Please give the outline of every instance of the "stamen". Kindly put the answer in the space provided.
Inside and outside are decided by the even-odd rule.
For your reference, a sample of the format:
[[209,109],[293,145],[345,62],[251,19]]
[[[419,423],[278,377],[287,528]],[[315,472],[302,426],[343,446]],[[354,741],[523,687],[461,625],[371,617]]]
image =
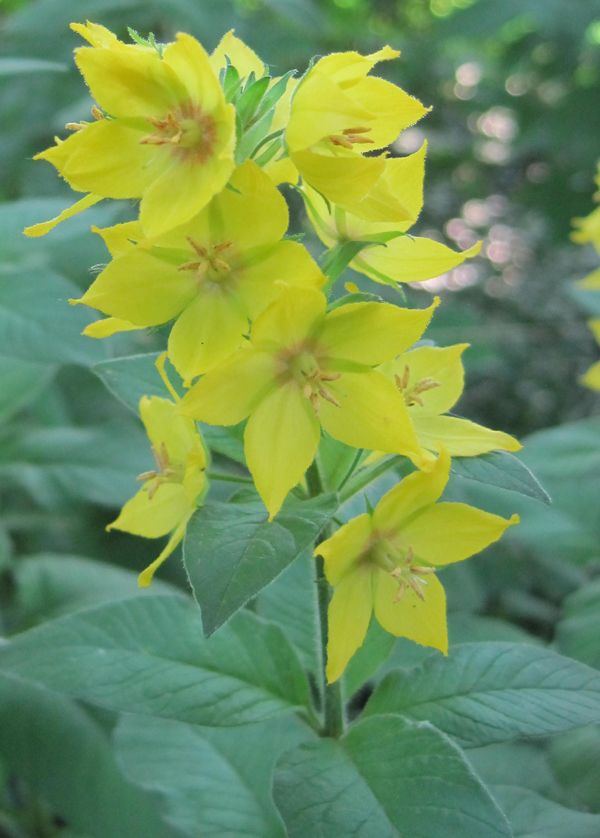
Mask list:
[[212,260],[213,267],[218,271],[225,271],[229,272],[231,269],[228,263],[222,260],[217,257]]
[[219,253],[227,249],[232,246],[233,242],[229,241],[226,241],[219,244],[215,245],[214,244],[213,250],[218,253]]
[[145,482],[154,478],[158,476],[156,471],[152,470],[153,471],[147,471],[140,474],[136,477],[136,481],[141,482]]
[[343,134],[361,134],[370,132],[372,130],[370,127],[361,126],[357,127],[351,128],[343,130]]
[[341,404],[337,400],[326,388],[323,387],[319,389],[318,394],[332,404],[337,407],[341,407]]
[[86,126],[84,124],[80,123],[69,122],[64,127],[68,130],[75,131],[79,131],[83,130]]
[[341,377],[341,373],[321,372],[319,377],[323,381],[331,382],[337,380]]
[[319,401],[318,394],[313,391],[310,396],[310,400],[313,407],[315,411],[316,416],[318,417],[320,413],[320,405]]
[[206,258],[208,254],[208,250],[204,247],[197,243],[194,239],[190,237],[186,237],[188,242],[200,257]]
[[104,114],[102,110],[95,104],[94,104],[91,109],[92,116],[97,120],[100,120],[104,118]]

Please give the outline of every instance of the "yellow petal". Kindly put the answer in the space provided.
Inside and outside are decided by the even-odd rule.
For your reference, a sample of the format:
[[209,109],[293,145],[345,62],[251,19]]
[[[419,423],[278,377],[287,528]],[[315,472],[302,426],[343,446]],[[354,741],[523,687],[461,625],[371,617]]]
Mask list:
[[275,283],[283,282],[290,286],[318,290],[322,287],[326,280],[321,271],[304,246],[298,242],[288,241],[281,241],[268,251],[264,258],[253,261],[249,266],[236,270],[239,293],[244,300],[251,319],[255,320],[263,310],[281,294],[281,285]]
[[138,130],[126,126],[118,120],[103,119],[88,126],[77,134],[77,146],[67,160],[61,173],[70,183],[78,188],[111,198],[123,199],[139,197],[153,180],[168,161],[170,152],[161,147],[139,144],[143,134]]
[[351,658],[363,642],[367,632],[373,608],[372,604],[373,600],[371,585],[371,569],[367,567],[357,567],[349,572],[336,586],[328,610],[328,635],[326,675],[328,683],[336,681],[342,674]]
[[600,390],[600,362],[598,362],[589,369],[580,379],[582,384],[594,390]]
[[269,512],[271,520],[279,510],[287,494],[303,477],[315,456],[320,438],[320,427],[310,401],[304,398],[295,381],[276,388],[273,392],[263,399],[252,413],[245,430],[245,450],[248,467],[254,479],[256,487]]
[[315,189],[334,203],[344,206],[359,201],[372,190],[385,168],[385,159],[380,156],[368,158],[351,152],[346,156],[332,156],[311,151],[300,151],[291,154],[291,158],[303,178]]
[[94,338],[103,338],[108,337],[120,332],[126,331],[137,330],[140,328],[129,321],[111,317],[105,319],[99,320],[89,324],[82,332],[83,335]]
[[341,527],[329,538],[319,544],[314,551],[314,555],[321,555],[324,560],[325,573],[328,581],[331,586],[337,585],[350,568],[360,557],[367,547],[371,536],[371,518],[369,514],[363,513]]
[[114,225],[114,226],[101,229],[93,225],[91,230],[101,236],[104,241],[111,256],[114,258],[123,254],[131,250],[135,247],[134,243],[143,239],[144,235],[138,220]]
[[340,405],[339,407],[322,398],[320,402],[320,417],[322,425],[331,436],[352,447],[404,454],[420,462],[419,446],[404,402],[394,384],[379,372],[369,371],[362,373],[343,373],[340,379],[327,384],[327,388]]
[[166,546],[157,559],[148,566],[138,577],[138,583],[139,587],[149,587],[155,572],[158,568],[171,554],[178,545],[185,534],[187,525],[192,515],[194,510],[190,510],[188,514],[180,523],[172,534]]
[[399,282],[418,282],[436,277],[460,264],[466,259],[477,255],[482,243],[478,243],[468,250],[458,253],[440,243],[428,238],[413,238],[406,235],[389,241],[385,247],[374,247],[363,250],[351,264],[357,271],[365,274],[375,281],[382,281],[378,278],[377,273]]
[[235,170],[231,178],[231,184],[238,192],[228,189],[223,190],[210,205],[209,214],[215,244],[228,240],[235,243],[236,250],[244,252],[253,249],[275,244],[285,235],[290,220],[286,201],[266,173],[254,161],[248,160]]
[[[227,155],[220,159],[213,157],[202,163],[193,159],[179,161],[173,158],[170,167],[152,183],[143,196],[140,207],[140,221],[147,236],[156,236],[184,223],[198,213],[208,204],[212,197],[224,188],[234,168],[233,155]],[[173,195],[177,195],[177,201],[173,200]],[[234,112],[230,114],[233,120]]]
[[225,107],[225,99],[223,91],[219,83],[218,76],[213,70],[208,54],[197,40],[188,34],[179,32],[176,36],[176,41],[167,45],[163,51],[162,60],[163,65],[171,69],[175,75],[184,86],[189,98],[194,104],[201,105],[204,112],[212,113],[219,107]]
[[[182,464],[186,463],[190,450],[196,452],[198,447],[199,435],[193,420],[178,413],[176,404],[169,399],[144,396],[140,401],[140,414],[150,440],[155,450],[160,452],[164,444],[171,463]],[[206,466],[206,461],[201,466]]]
[[78,302],[83,303],[114,317],[130,321],[139,327],[149,327],[167,322],[178,315],[196,296],[197,290],[189,271],[181,271],[157,258],[150,252],[137,248],[109,263]]
[[519,517],[514,515],[508,520],[461,503],[438,503],[422,510],[413,520],[402,526],[401,535],[403,543],[413,548],[416,559],[420,559],[437,566],[442,566],[468,558],[499,539],[506,528],[519,522]]
[[578,229],[571,234],[572,240],[579,243],[594,242],[600,241],[600,206],[591,213],[591,214],[584,218],[577,218],[573,219],[573,223]]
[[154,481],[149,481],[131,500],[126,503],[117,519],[107,527],[108,530],[117,529],[148,538],[157,538],[165,535],[172,531],[190,512],[190,504],[182,485],[174,483],[164,483],[160,485],[150,500],[149,495],[149,489]]
[[424,346],[411,350],[381,369],[392,378],[396,374],[402,377],[407,365],[409,369],[409,390],[423,380],[429,378],[441,386],[418,393],[423,402],[423,406],[416,404],[411,408],[411,416],[414,422],[426,417],[435,416],[446,412],[454,406],[462,393],[464,385],[464,371],[461,359],[462,353],[470,344],[459,344],[448,347],[434,347]]
[[251,345],[246,345],[203,376],[186,394],[179,406],[180,413],[214,425],[234,425],[244,420],[274,385],[274,380],[277,372],[275,359],[267,353],[257,351]]
[[373,150],[384,148],[397,139],[401,131],[413,125],[429,111],[418,100],[404,92],[401,88],[383,79],[372,77],[365,77],[348,92],[354,101],[369,109],[375,116],[371,130],[366,136],[374,142],[367,147]]
[[285,135],[286,144],[290,153],[301,151],[314,145],[324,138],[340,134],[346,129],[371,123],[374,116],[368,106],[356,103],[354,99],[344,94],[341,89],[324,74],[314,68],[296,89],[291,105],[291,113]]
[[184,380],[184,386],[189,386],[192,379],[203,373],[236,350],[245,342],[243,336],[248,331],[248,320],[246,314],[240,307],[235,295],[219,288],[209,287],[198,293],[194,300],[187,306],[174,325],[170,334],[168,344],[169,358],[179,374]]
[[595,290],[600,289],[600,268],[583,279],[575,283],[576,287],[586,289]]
[[[519,451],[522,446],[515,438],[505,433],[489,429],[483,426],[458,417],[444,416],[426,416],[420,417],[418,405],[410,411],[416,433],[420,443],[424,448],[436,452],[440,450],[440,446],[444,446],[451,456],[477,456],[494,450]],[[429,394],[424,392],[425,397]]]
[[253,71],[257,80],[265,74],[265,66],[258,56],[242,41],[234,35],[233,30],[229,30],[223,37],[209,59],[214,72],[218,76],[221,69],[225,68],[227,64],[226,58],[237,70],[241,79],[247,78]]
[[30,237],[39,237],[44,235],[54,228],[61,222],[73,216],[95,204],[102,199],[102,196],[92,194],[88,194],[71,206],[63,211],[53,219],[25,228],[24,234]]
[[597,341],[600,345],[600,319],[591,319],[587,322],[589,327],[592,331]]
[[251,333],[252,344],[257,348],[265,351],[274,352],[282,348],[296,348],[305,341],[308,336],[316,331],[323,321],[327,302],[325,296],[319,291],[308,288],[285,286],[277,299],[266,308],[254,322]]
[[319,347],[331,357],[354,361],[371,366],[391,360],[414,344],[423,334],[439,301],[437,300],[427,309],[404,309],[389,303],[368,302],[352,303],[340,306],[327,314],[323,328],[319,336]]
[[376,52],[365,56],[353,51],[338,53],[333,53],[319,60],[315,66],[318,71],[324,73],[337,85],[343,89],[353,86],[367,75],[370,70],[380,61],[393,59],[399,56],[401,52],[386,46]]
[[109,47],[116,42],[116,35],[103,26],[86,21],[85,25],[77,23],[71,23],[69,27],[80,35],[94,47]]
[[433,647],[447,654],[448,645],[446,615],[446,600],[443,587],[434,574],[425,577],[427,584],[424,590],[425,600],[421,600],[409,586],[400,602],[394,602],[398,592],[398,583],[391,575],[381,570],[376,570],[373,574],[373,600],[375,615],[382,627],[395,636],[406,637],[423,646]]
[[432,470],[428,472],[415,472],[402,479],[400,483],[395,486],[383,496],[373,513],[373,528],[380,532],[398,531],[408,519],[420,510],[427,508],[439,499],[448,481],[450,466],[450,458],[447,451],[443,450],[438,457]]
[[[427,144],[425,141],[420,150],[406,157],[386,159],[385,170],[371,191],[360,201],[355,204],[347,204],[347,209],[352,214],[345,219],[346,238],[359,239],[381,232],[396,231],[406,232],[419,216],[423,202],[424,167]],[[398,219],[398,206],[403,209],[406,220]],[[390,213],[396,213],[390,221]]]
[[174,72],[155,52],[141,50],[133,47],[118,50],[83,47],[75,50],[75,60],[89,87],[92,96],[101,107],[112,116],[160,118],[186,98],[185,89]]
[[[334,247],[338,242],[340,238],[340,233],[336,221],[340,213],[345,214],[343,210],[339,211],[334,216],[335,207],[327,203],[321,194],[312,188],[307,182],[303,181],[302,186],[303,195],[306,196],[305,206],[308,217],[321,241],[329,248]],[[352,238],[346,235],[345,230],[341,230],[344,238]]]
[[299,178],[299,172],[290,157],[280,159],[272,159],[265,165],[263,169],[275,186],[279,185],[283,183],[289,183],[293,185],[297,185]]

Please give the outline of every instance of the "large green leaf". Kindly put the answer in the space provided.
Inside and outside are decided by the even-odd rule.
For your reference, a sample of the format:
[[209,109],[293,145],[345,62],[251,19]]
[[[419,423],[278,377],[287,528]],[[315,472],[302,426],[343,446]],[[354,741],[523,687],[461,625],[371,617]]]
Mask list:
[[301,501],[293,497],[288,498],[274,520],[270,523],[264,505],[259,499],[245,503],[224,503],[209,501],[195,513],[188,526],[184,546],[184,563],[196,598],[201,608],[204,632],[208,637],[234,613],[277,577],[290,563],[307,549],[311,554],[314,541],[336,510],[338,504],[337,495],[325,495],[311,500]]
[[26,783],[49,804],[52,810],[79,831],[95,838],[163,838],[177,834],[162,823],[150,796],[128,784],[116,765],[109,741],[99,725],[74,701],[12,675],[0,673],[0,712],[4,720],[0,732],[0,757],[11,773]]
[[563,612],[556,631],[556,640],[558,649],[565,654],[596,668],[600,668],[600,579],[594,579],[579,590],[567,597],[563,604]]
[[593,812],[600,813],[600,725],[594,725],[582,729],[571,731],[554,738],[550,744],[549,755],[550,764],[557,779],[578,804]]
[[63,279],[43,266],[14,266],[0,265],[0,354],[25,361],[41,363],[70,363],[89,366],[105,357],[105,347],[100,342],[81,335],[82,329],[96,318],[87,308],[79,306],[74,308],[67,303],[69,298],[79,296],[79,290]]
[[340,740],[323,739],[303,744],[282,756],[275,775],[274,796],[291,838],[414,838],[510,838],[511,832],[506,820],[487,791],[472,772],[459,748],[427,723],[415,724],[392,714],[360,721]]
[[415,720],[427,720],[465,746],[474,747],[489,743],[505,741],[520,736],[542,736],[588,724],[600,718],[600,674],[586,666],[546,649],[531,645],[508,643],[474,643],[455,647],[446,659],[434,654],[416,669],[393,671],[381,682],[368,703],[366,711],[369,715],[394,712]]
[[552,503],[550,497],[531,471],[514,455],[505,451],[496,451],[476,457],[457,457],[452,460],[452,471],[463,477],[510,491],[519,493],[548,504]]
[[64,498],[88,501],[108,506],[120,506],[133,496],[139,487],[135,480],[136,476],[152,466],[152,456],[147,438],[138,423],[122,423],[118,425],[78,428],[72,427],[33,429],[12,428],[5,431],[0,449],[0,477],[10,479],[24,487],[41,503],[50,505]]
[[276,760],[283,751],[295,747],[311,736],[311,730],[292,717],[228,729],[199,727],[163,719],[124,715],[116,730],[115,741],[118,761],[129,780],[157,797],[161,801],[165,819],[191,838],[210,834],[211,838],[284,838],[285,831],[271,796],[272,776]]
[[177,596],[135,598],[101,606],[50,622],[17,636],[0,648],[0,671],[12,673],[110,709],[150,715],[210,726],[237,725],[261,720],[297,707],[309,710],[308,684],[295,653],[278,627],[268,623],[248,611],[241,612],[210,640],[203,639],[199,612],[196,606]]
[[[160,353],[149,353],[141,355],[136,355],[104,361],[95,365],[92,369],[101,379],[109,390],[127,406],[137,414],[139,410],[139,402],[143,395],[170,398],[156,367],[156,361]],[[240,426],[228,427],[214,427],[200,423],[202,432],[211,449],[245,465],[243,439],[243,431]],[[181,380],[169,363],[167,367],[171,381],[181,396],[184,392],[181,386]]]
[[2,355],[0,355],[0,422],[6,421],[10,416],[35,399],[41,391],[50,381],[56,370],[54,366],[43,363],[36,363]]

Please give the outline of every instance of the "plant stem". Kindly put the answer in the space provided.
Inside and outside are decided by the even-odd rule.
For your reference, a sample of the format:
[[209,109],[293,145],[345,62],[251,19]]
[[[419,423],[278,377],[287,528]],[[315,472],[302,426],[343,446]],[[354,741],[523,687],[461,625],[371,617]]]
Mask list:
[[[328,635],[328,609],[331,591],[324,572],[324,563],[321,556],[316,556],[315,563],[321,650],[322,673],[323,722],[322,735],[337,738],[344,732],[344,708],[341,684],[339,680],[331,684],[327,684],[326,671]],[[323,493],[323,486],[316,459],[305,474],[310,498]],[[331,528],[327,525],[317,540],[317,544],[329,537]]]
[[386,472],[407,460],[400,455],[393,455],[373,464],[359,471],[354,479],[350,479],[345,486],[344,491],[340,491],[340,501],[343,503],[360,491]]
[[242,484],[253,485],[254,481],[251,477],[247,477],[243,475],[238,475],[215,472],[208,472],[208,478],[211,480],[226,482],[230,482]]

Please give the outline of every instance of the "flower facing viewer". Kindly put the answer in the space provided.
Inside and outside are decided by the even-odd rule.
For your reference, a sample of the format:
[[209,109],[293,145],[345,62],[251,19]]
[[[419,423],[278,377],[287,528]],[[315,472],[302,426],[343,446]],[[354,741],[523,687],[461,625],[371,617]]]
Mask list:
[[327,580],[335,590],[329,606],[329,638],[327,654],[327,678],[331,683],[340,677],[350,659],[363,642],[373,612],[384,629],[397,636],[404,636],[424,646],[430,646],[447,653],[446,601],[443,588],[435,573],[440,567],[468,558],[498,540],[507,527],[518,522],[518,515],[507,520],[461,503],[437,503],[448,481],[451,457],[443,449],[432,472],[416,472],[405,478],[382,498],[372,514],[365,513],[352,520],[316,548],[315,554],[323,556]]
[[[170,232],[137,246],[125,245],[79,301],[139,328],[159,325],[177,317],[169,338],[169,358],[187,384],[242,345],[248,329],[248,319],[254,319],[281,292],[277,281],[319,289],[326,279],[302,244],[282,239],[288,227],[288,212],[285,200],[267,175],[253,161],[246,161],[235,172],[231,180],[232,189],[225,189],[194,219]],[[135,232],[130,225],[121,225],[123,239]],[[115,248],[114,235],[106,240]]]
[[316,454],[322,427],[333,437],[351,446],[404,454],[419,465],[423,463],[403,398],[394,383],[373,367],[399,355],[420,338],[438,301],[426,310],[408,310],[386,303],[361,302],[343,305],[326,314],[326,297],[319,291],[289,287],[254,321],[248,343],[202,377],[184,397],[180,409],[184,414],[213,425],[235,425],[250,416],[245,432],[246,461],[271,518],[278,512],[287,493],[300,481]]
[[169,399],[144,396],[140,401],[140,415],[151,443],[156,469],[140,474],[137,479],[144,484],[134,497],[126,503],[118,517],[107,529],[117,529],[148,538],[158,538],[171,533],[171,537],[159,557],[140,574],[139,584],[142,588],[150,585],[154,572],[175,549],[185,534],[187,524],[208,488],[206,475],[207,455],[204,443],[193,421],[177,413],[177,404]]

